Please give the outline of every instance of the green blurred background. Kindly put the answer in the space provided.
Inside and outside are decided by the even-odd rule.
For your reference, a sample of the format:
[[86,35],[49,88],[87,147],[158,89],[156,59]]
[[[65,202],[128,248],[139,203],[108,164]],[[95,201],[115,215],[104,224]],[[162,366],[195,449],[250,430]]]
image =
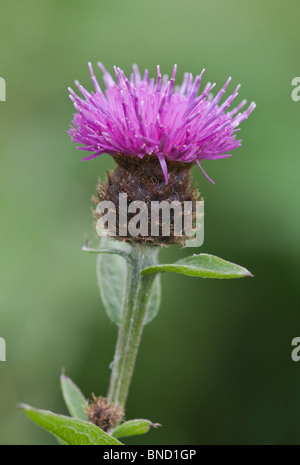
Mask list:
[[[299,38],[300,1],[218,0],[154,0],[145,3],[137,0],[0,1],[0,74],[7,83],[7,102],[0,102],[0,150],[1,257],[0,334],[7,342],[7,363],[0,362],[0,444],[55,444],[55,440],[31,423],[15,406],[19,401],[66,414],[59,388],[59,376],[63,366],[85,393],[106,394],[117,329],[109,320],[100,301],[95,274],[95,257],[81,253],[85,233],[94,238],[90,199],[99,176],[114,165],[107,155],[88,162],[80,162],[81,154],[70,141],[67,130],[74,111],[66,89],[76,79],[92,90],[87,63],[101,60],[110,71],[115,63],[129,73],[134,62],[154,75],[157,63],[165,73],[171,73],[174,63],[178,64],[178,81],[187,70],[196,74],[205,66],[205,81],[216,81],[218,90],[230,74],[234,78],[230,90],[239,82],[243,85],[239,97],[257,101],[257,109],[242,126],[241,136],[244,142],[231,159],[202,163],[216,183],[213,187],[197,168],[195,178],[205,199],[205,243],[200,251],[212,253],[245,266],[255,274],[254,280],[209,281],[168,274],[163,276],[163,299],[160,314],[145,330],[127,408],[127,418],[145,417],[162,424],[162,428],[128,442],[142,444],[300,444],[300,365],[291,361],[291,339],[300,335],[299,262],[299,126],[300,104],[291,100],[291,78],[300,75]],[[180,258],[198,250],[175,248],[163,250],[161,260],[166,261]]]

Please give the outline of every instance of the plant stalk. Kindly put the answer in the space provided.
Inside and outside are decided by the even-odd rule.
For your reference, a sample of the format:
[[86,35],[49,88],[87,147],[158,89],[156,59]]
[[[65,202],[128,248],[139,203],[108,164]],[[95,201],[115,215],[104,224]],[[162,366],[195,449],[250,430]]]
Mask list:
[[110,402],[124,408],[126,401],[133,373],[142,334],[145,316],[153,282],[155,278],[155,273],[148,274],[143,277],[140,273],[144,268],[157,264],[158,253],[160,248],[156,246],[148,246],[141,244],[132,243],[127,275],[126,288],[124,297],[122,314],[119,328],[115,354],[113,362],[109,388],[107,397]]

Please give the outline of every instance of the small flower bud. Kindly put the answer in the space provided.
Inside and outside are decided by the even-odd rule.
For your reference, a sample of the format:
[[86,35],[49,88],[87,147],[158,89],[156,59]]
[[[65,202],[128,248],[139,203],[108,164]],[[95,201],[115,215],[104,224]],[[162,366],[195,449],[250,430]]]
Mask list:
[[108,431],[121,422],[124,416],[124,412],[122,408],[109,403],[107,399],[103,397],[97,397],[92,393],[93,400],[94,401],[90,402],[86,410],[88,415],[89,421],[99,427],[104,431]]

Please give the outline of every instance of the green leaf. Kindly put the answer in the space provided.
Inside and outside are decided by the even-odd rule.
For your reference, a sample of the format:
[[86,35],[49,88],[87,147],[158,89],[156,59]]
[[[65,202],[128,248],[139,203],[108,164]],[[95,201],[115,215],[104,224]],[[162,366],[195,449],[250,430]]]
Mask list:
[[54,435],[56,438],[60,446],[61,445],[70,445],[65,441],[64,441],[55,435]]
[[[122,310],[122,305],[128,264],[126,260],[121,256],[117,254],[106,254],[99,253],[97,257],[97,275],[101,298],[107,313],[110,318],[114,323],[119,324]],[[130,249],[130,245],[125,242],[113,240],[106,237],[102,237],[100,242],[101,248],[110,249],[119,249],[126,252]]]
[[130,255],[129,255],[125,252],[122,251],[115,247],[113,248],[103,248],[105,247],[92,248],[87,244],[86,244],[82,247],[82,251],[93,254],[116,254],[121,256],[128,260],[130,260]]
[[88,402],[85,398],[80,390],[71,379],[64,374],[62,374],[60,378],[62,392],[65,403],[71,416],[78,418],[82,420],[88,421],[88,416],[84,408],[86,407]]
[[253,276],[247,269],[215,256],[206,254],[201,254],[197,255],[195,254],[191,256],[180,260],[172,264],[163,264],[149,267],[142,270],[142,274],[163,272],[167,271],[195,277],[210,278],[224,279],[237,278],[249,276]]
[[161,426],[158,424],[154,424],[148,420],[140,419],[136,419],[134,420],[130,420],[123,423],[119,426],[111,433],[115,438],[119,438],[137,435],[144,434],[148,432],[151,427],[155,427]]
[[[102,237],[100,243],[100,249],[111,250],[120,250],[124,255],[115,254],[99,253],[97,257],[97,275],[101,298],[108,315],[113,322],[118,325],[120,322],[123,305],[123,300],[126,282],[127,270],[130,265],[123,256],[130,255],[130,244],[126,242],[112,239],[108,237]],[[157,314],[160,306],[161,292],[161,285],[160,276],[157,276],[153,284],[145,316],[144,324],[149,323]]]
[[122,445],[119,441],[106,433],[96,426],[91,423],[82,420],[55,414],[49,411],[41,410],[36,409],[25,404],[21,404],[20,407],[27,416],[37,424],[51,433],[60,440],[69,445]]
[[158,312],[160,308],[161,296],[161,276],[158,274],[155,278],[152,286],[150,295],[145,316],[144,325],[145,325],[154,319]]

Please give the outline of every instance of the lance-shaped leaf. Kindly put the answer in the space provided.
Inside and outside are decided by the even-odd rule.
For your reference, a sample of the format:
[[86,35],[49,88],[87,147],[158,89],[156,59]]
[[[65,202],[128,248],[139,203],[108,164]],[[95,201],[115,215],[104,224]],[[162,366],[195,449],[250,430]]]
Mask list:
[[152,286],[145,316],[144,325],[145,325],[154,319],[158,312],[160,308],[161,298],[161,278],[159,274],[155,277],[155,278]]
[[144,434],[148,432],[151,427],[157,428],[155,427],[161,426],[157,423],[155,424],[148,420],[140,419],[136,419],[134,420],[130,420],[123,423],[114,430],[111,434],[116,438],[121,438],[131,436]]
[[106,433],[98,427],[88,422],[82,420],[55,414],[49,411],[41,410],[36,409],[25,404],[19,406],[28,417],[41,427],[47,430],[66,444],[71,445],[122,445],[119,441]]
[[[128,264],[125,258],[117,254],[112,254],[100,253],[97,257],[97,262],[96,269],[98,282],[101,298],[107,313],[110,318],[114,323],[119,324],[122,309],[124,290]],[[104,237],[100,241],[101,247],[99,248],[112,249],[120,249],[126,251],[131,247],[125,242],[117,241]]]
[[194,277],[225,279],[246,277],[249,276],[254,276],[245,268],[212,255],[206,254],[201,254],[197,255],[195,254],[191,256],[180,260],[172,264],[161,264],[143,269],[142,274],[163,272],[170,271],[168,272],[178,273]]
[[60,378],[62,392],[65,403],[71,416],[78,418],[82,420],[88,421],[88,416],[85,410],[88,402],[80,390],[72,380],[63,373]]

